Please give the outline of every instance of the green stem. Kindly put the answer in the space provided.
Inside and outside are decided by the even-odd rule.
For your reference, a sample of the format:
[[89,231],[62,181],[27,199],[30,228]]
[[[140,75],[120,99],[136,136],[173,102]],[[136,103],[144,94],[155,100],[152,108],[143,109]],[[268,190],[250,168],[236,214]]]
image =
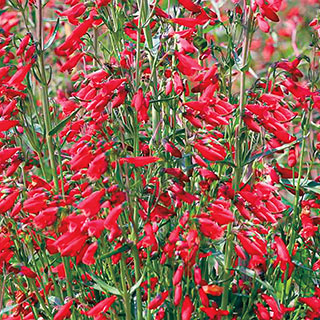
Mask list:
[[[67,289],[67,293],[69,297],[73,297],[72,286],[72,277],[69,260],[67,257],[64,257],[62,258],[65,270],[66,278]],[[73,311],[71,317],[72,320],[76,320],[76,317]]]
[[49,319],[53,319],[52,318],[50,311],[40,295],[39,292],[38,288],[37,288],[35,283],[35,279],[27,279],[28,284],[30,289],[34,292],[38,300],[38,301],[46,314],[46,315]]
[[[135,244],[134,246],[133,244],[132,251],[134,261],[134,265],[135,281],[138,282],[141,276],[140,268],[140,264],[139,253],[137,248]],[[143,320],[142,311],[142,300],[141,289],[139,286],[136,291],[137,311],[137,319],[139,320]],[[137,236],[136,240],[137,242],[137,238],[138,238]]]
[[[233,189],[238,192],[239,187],[242,177],[243,170],[241,161],[242,151],[242,145],[240,137],[239,137],[243,123],[243,115],[245,103],[245,94],[246,72],[249,54],[251,36],[251,32],[253,19],[253,13],[250,6],[249,8],[248,19],[247,18],[246,30],[242,54],[242,58],[243,68],[241,72],[240,85],[239,109],[238,122],[238,129],[235,134],[235,154],[236,167],[235,172],[235,177],[233,181]],[[223,310],[227,310],[229,302],[229,289],[231,281],[230,276],[230,269],[232,265],[233,247],[233,225],[229,224],[227,229],[225,251],[225,263],[223,273],[223,278],[222,278],[224,290],[223,290],[221,307]]]
[[136,60],[136,88],[135,88],[137,91],[140,85],[140,66],[139,64],[141,55],[140,40],[142,28],[143,2],[144,4],[143,0],[140,0],[139,7],[138,29],[137,33]]
[[[149,305],[151,298],[151,275],[150,271],[152,266],[151,267],[150,257],[150,253],[151,251],[149,247],[147,250],[147,275],[148,287],[147,285],[148,290],[147,303]],[[147,320],[151,320],[151,311],[149,308],[147,311]]]
[[241,73],[240,82],[239,110],[238,127],[235,133],[235,153],[236,151],[235,160],[236,164],[234,184],[234,189],[237,190],[239,189],[239,185],[241,181],[243,170],[241,162],[242,148],[240,136],[243,123],[243,116],[246,96],[245,98],[246,73],[248,60],[250,47],[251,33],[253,18],[253,13],[250,7],[249,12],[248,19],[246,27],[246,32],[245,37],[242,54],[242,64],[243,64]]
[[255,284],[256,282],[256,272],[252,280],[253,286],[252,291],[249,298],[247,307],[245,313],[241,319],[244,320],[245,320],[249,319],[252,313],[252,308],[254,300],[256,296],[256,293],[257,289]]
[[61,192],[63,200],[65,200],[65,191],[64,184],[63,167],[61,153],[61,148],[58,148],[58,159],[60,170],[60,174],[61,188]]
[[[298,226],[299,221],[298,220],[299,211],[300,187],[302,176],[302,172],[304,160],[304,155],[306,147],[306,143],[307,139],[302,139],[301,153],[299,158],[299,162],[298,175],[295,187],[295,195],[293,213],[292,218],[292,222],[288,237],[289,241],[288,250],[291,256],[293,250],[297,235],[297,231],[296,230]],[[307,121],[304,125],[303,132],[303,136],[304,136],[308,133],[311,116],[311,106],[310,104],[309,109],[310,109],[308,115],[306,115],[307,119]]]
[[120,265],[120,269],[121,269],[120,273],[122,288],[124,302],[125,306],[126,320],[131,320],[131,311],[130,302],[130,298],[128,294],[127,286],[125,278],[125,266],[124,257],[125,256],[121,255]]
[[44,46],[43,23],[43,15],[42,0],[38,0],[38,39],[40,48],[39,49],[39,57],[40,63],[41,81],[42,101],[42,105],[44,117],[46,139],[47,143],[50,162],[51,171],[54,183],[56,193],[59,189],[58,177],[56,169],[55,161],[54,156],[54,148],[52,138],[49,134],[51,128],[51,124],[49,104],[48,91],[48,87],[45,69],[44,54]]
[[231,282],[230,275],[230,270],[232,263],[233,243],[232,224],[229,224],[227,228],[226,242],[225,249],[225,263],[223,273],[223,288],[224,288],[222,296],[221,309],[223,310],[227,310],[229,298],[229,287]]

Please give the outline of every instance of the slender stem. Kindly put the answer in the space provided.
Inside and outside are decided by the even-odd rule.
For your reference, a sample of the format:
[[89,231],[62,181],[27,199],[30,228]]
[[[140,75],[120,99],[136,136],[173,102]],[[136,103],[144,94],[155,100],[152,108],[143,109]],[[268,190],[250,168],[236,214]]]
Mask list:
[[[241,71],[240,86],[239,108],[238,123],[238,129],[236,132],[235,139],[236,143],[235,148],[235,160],[236,162],[235,177],[233,181],[233,187],[235,191],[238,191],[243,171],[241,160],[242,150],[242,144],[239,135],[241,131],[243,119],[242,120],[244,110],[245,100],[246,67],[248,61],[250,45],[252,24],[253,20],[253,13],[249,5],[249,10],[247,22],[246,26],[246,30],[243,48],[242,55],[243,70]],[[229,223],[227,230],[225,250],[225,261],[223,279],[223,283],[224,290],[222,296],[222,300],[221,307],[224,311],[228,308],[229,300],[229,289],[231,281],[230,276],[230,269],[232,265],[233,247],[233,225]]]
[[[63,257],[63,261],[66,277],[67,289],[67,293],[69,297],[73,297],[72,288],[72,276],[71,272],[69,259],[67,257]],[[72,311],[71,319],[74,320],[76,319],[75,315]]]
[[235,158],[236,166],[234,184],[234,189],[238,191],[243,170],[241,162],[242,148],[240,136],[243,123],[243,115],[245,103],[245,95],[246,75],[247,65],[249,54],[251,35],[251,31],[253,19],[253,13],[250,6],[249,12],[244,42],[242,53],[242,64],[243,62],[240,80],[240,88],[239,105],[239,109],[238,128],[235,133]]
[[65,200],[65,193],[64,182],[63,169],[61,153],[61,148],[58,148],[58,159],[60,171],[61,190],[61,192],[63,200]]
[[136,89],[137,91],[140,85],[140,59],[141,55],[140,42],[141,33],[142,29],[142,25],[143,5],[144,1],[142,0],[141,0],[139,4],[139,12],[138,25],[137,38],[136,57]]
[[38,301],[46,314],[46,316],[50,319],[52,319],[52,317],[49,309],[45,302],[40,295],[37,287],[35,281],[35,279],[27,279],[27,282],[29,287],[35,294],[38,300]]
[[223,310],[227,310],[229,297],[229,288],[231,280],[229,279],[230,275],[230,269],[232,262],[233,237],[232,230],[232,224],[229,224],[227,228],[226,242],[225,251],[225,263],[223,273],[224,271],[223,278],[223,288],[224,288],[222,297],[221,308]]
[[[304,155],[306,148],[306,143],[307,139],[302,139],[301,153],[299,158],[299,162],[298,175],[295,187],[295,195],[293,213],[292,218],[292,222],[288,237],[289,241],[288,250],[291,256],[293,250],[296,239],[297,233],[296,228],[297,230],[298,222],[299,207],[300,191],[300,187],[302,176],[302,172],[304,161]],[[307,123],[304,125],[303,132],[303,136],[304,136],[308,133],[309,129],[309,125],[311,116],[311,106],[310,104],[308,115],[306,115],[307,119]]]
[[[134,205],[133,220],[133,232],[135,241],[135,245],[133,246],[132,251],[134,261],[134,265],[135,281],[139,280],[141,275],[140,270],[140,263],[139,254],[138,250],[136,246],[136,243],[138,240],[137,230],[136,232],[138,217],[138,208],[137,203]],[[142,28],[143,11],[144,1],[140,0],[138,10],[139,8],[138,29],[137,35],[136,68],[136,84],[135,89],[138,90],[140,83],[140,62],[141,52],[140,43],[140,39]],[[137,118],[137,114],[135,112],[134,115],[134,155],[137,156],[139,152],[139,130]],[[143,320],[142,313],[142,302],[141,289],[137,288],[136,292],[137,312],[137,320]],[[139,171],[135,172],[139,175]]]
[[[98,60],[99,62],[98,49],[98,42],[99,32],[97,27],[94,27],[93,34],[93,38],[94,54],[95,56]],[[97,66],[97,60],[94,60],[93,63],[94,66]]]
[[126,282],[125,277],[125,264],[123,255],[121,255],[120,266],[121,270],[120,274],[122,287],[123,295],[124,302],[125,306],[126,320],[131,320],[131,311],[130,302],[130,298],[128,294]]
[[256,285],[256,274],[254,274],[254,276],[252,280],[253,287],[250,296],[245,313],[242,318],[243,320],[247,320],[251,316],[253,303],[256,296],[256,293],[257,289],[255,283]]
[[5,275],[4,273],[1,286],[0,302],[0,310],[2,310],[3,303],[5,290],[5,285],[7,277],[6,273]]
[[[158,100],[158,87],[157,74],[156,61],[158,61],[157,57],[154,58],[151,51],[152,51],[153,47],[152,34],[151,29],[148,23],[144,29],[144,33],[146,37],[147,43],[149,50],[149,63],[152,68],[151,79],[153,83],[152,92],[154,100]],[[152,130],[155,136],[155,142],[158,144],[161,138],[161,130],[158,126],[160,121],[160,113],[157,109],[159,103],[154,103],[152,106]],[[143,9],[144,20],[146,20],[148,15],[148,1],[145,1],[143,8],[140,8],[141,11]]]
[[44,115],[45,131],[48,150],[50,162],[51,171],[54,183],[55,191],[59,190],[58,176],[57,174],[54,156],[54,148],[52,138],[49,134],[51,127],[50,112],[49,108],[48,87],[45,69],[44,54],[44,48],[43,19],[43,15],[42,0],[38,0],[38,39],[40,48],[39,49],[39,56],[40,64],[41,80],[42,106]]
[[[134,261],[134,265],[135,281],[138,282],[141,276],[140,268],[140,264],[139,253],[137,248],[135,244],[132,248],[132,252]],[[138,287],[136,291],[137,311],[137,318],[138,320],[142,320],[143,319],[142,312],[142,300],[141,289]]]
[[[148,294],[147,299],[147,304],[149,305],[151,298],[151,276],[150,271],[151,269],[150,254],[151,251],[149,247],[147,250],[147,279],[148,283],[147,288],[148,288],[147,291]],[[148,309],[147,314],[147,320],[151,320],[151,311],[152,310]]]

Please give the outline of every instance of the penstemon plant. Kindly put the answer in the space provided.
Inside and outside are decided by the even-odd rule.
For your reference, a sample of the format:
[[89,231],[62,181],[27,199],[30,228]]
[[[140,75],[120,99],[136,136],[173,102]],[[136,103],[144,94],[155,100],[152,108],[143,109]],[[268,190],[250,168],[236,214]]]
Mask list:
[[320,319],[320,252],[319,248],[320,200],[320,96],[319,92],[320,20],[317,12],[319,0],[218,0],[204,1],[182,0],[91,0],[0,0],[0,318],[10,320],[31,319],[157,320],[222,319],[243,320]]

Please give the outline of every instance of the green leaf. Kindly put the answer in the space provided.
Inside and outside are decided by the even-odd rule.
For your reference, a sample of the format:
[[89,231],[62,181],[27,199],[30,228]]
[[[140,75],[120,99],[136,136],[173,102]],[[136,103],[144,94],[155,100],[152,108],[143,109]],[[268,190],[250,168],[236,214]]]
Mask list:
[[145,273],[146,269],[145,269],[138,282],[135,283],[130,289],[130,295],[132,295],[137,288],[140,287],[141,284],[143,280]]
[[0,311],[0,315],[2,315],[12,310],[18,306],[20,304],[13,304],[15,305],[11,305],[5,308],[4,308]]
[[55,296],[50,296],[49,295],[48,300],[51,305],[58,306],[62,306],[63,304],[60,299],[61,298],[59,298]]
[[[0,316],[1,316],[6,313],[7,313],[12,310],[18,306],[22,304],[30,299],[30,297],[26,299],[20,303],[12,305],[11,305],[0,310]],[[2,320],[2,317],[1,318]]]
[[259,282],[273,297],[277,302],[279,306],[280,305],[278,299],[276,295],[276,292],[273,286],[268,282],[261,279],[257,275],[254,271],[244,267],[241,266],[234,269],[233,270],[237,271]]
[[[300,189],[301,189],[305,192],[311,192],[315,193],[320,194],[320,183],[310,180],[307,181],[309,182],[302,184],[300,184]],[[281,183],[285,186],[293,186],[294,189],[295,187],[293,181],[293,179],[281,179]]]
[[296,260],[292,260],[293,264],[301,268],[309,271],[314,272],[312,268],[307,267],[302,263]]
[[121,293],[118,289],[107,284],[103,280],[98,277],[94,275],[91,275],[92,278],[96,284],[92,287],[100,291],[104,292],[108,292],[115,295],[121,295]]
[[67,117],[57,124],[54,128],[49,131],[49,135],[52,136],[60,131],[65,127],[67,123],[75,117],[77,113],[81,108],[81,107],[74,111]]
[[227,165],[232,167],[236,167],[236,166],[233,162],[233,161],[226,159],[221,161],[216,161],[217,164]]
[[56,22],[56,24],[53,32],[47,43],[44,46],[44,50],[47,50],[51,45],[55,39],[56,36],[59,29],[60,19],[59,17]]
[[101,256],[100,259],[103,259],[110,258],[110,257],[119,253],[121,253],[130,249],[130,246],[127,244],[124,245],[119,248],[115,250],[113,250]]
[[298,143],[307,137],[302,137],[298,139],[291,143],[283,145],[279,147],[269,150],[268,151],[259,153],[251,157],[247,160],[245,161],[244,165],[250,164],[252,162],[257,159],[261,157],[261,158],[272,154],[285,149],[289,148],[294,145]]
[[318,183],[314,181],[310,181],[308,184],[301,186],[308,191],[314,192],[315,193],[320,194],[320,183]]
[[195,44],[196,48],[198,48],[200,52],[204,52],[208,47],[208,43],[207,42],[203,37],[197,36],[193,39],[194,46]]
[[155,100],[150,100],[149,103],[156,103],[160,102],[173,100],[180,97],[178,96],[180,95],[176,95],[168,98],[164,98]]

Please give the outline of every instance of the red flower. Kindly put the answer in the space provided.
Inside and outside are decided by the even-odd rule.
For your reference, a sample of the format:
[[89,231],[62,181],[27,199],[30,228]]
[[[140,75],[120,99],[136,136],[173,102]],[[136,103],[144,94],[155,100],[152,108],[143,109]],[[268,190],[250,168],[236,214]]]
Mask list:
[[211,238],[212,240],[216,240],[222,238],[224,233],[223,229],[215,222],[207,218],[199,218],[198,221],[199,221],[200,231],[207,237]]
[[102,190],[94,192],[88,197],[77,205],[77,208],[81,210],[89,217],[93,217],[98,214],[99,210],[100,212],[101,204],[102,204],[101,201],[102,197],[105,195],[105,191],[103,188]]
[[200,143],[196,143],[194,146],[201,154],[202,156],[211,161],[220,161],[224,160],[226,156],[226,152],[224,148],[221,146],[215,143],[212,143],[210,146],[212,147],[208,147]]
[[194,310],[194,306],[189,296],[190,295],[187,295],[184,300],[182,305],[181,312],[181,320],[190,320],[193,312]]
[[183,267],[184,266],[180,265],[175,272],[173,278],[173,285],[175,286],[181,282],[183,274]]
[[87,264],[85,265],[90,265],[95,264],[96,260],[94,259],[94,255],[98,248],[98,244],[96,241],[89,246],[85,252],[83,257],[82,258],[82,263]]
[[87,32],[90,27],[92,27],[93,21],[94,21],[92,17],[90,17],[74,29],[70,35],[66,38],[65,42],[60,45],[56,50],[57,54],[61,54],[65,56],[67,49],[70,54],[75,51],[78,47],[80,42],[80,38]]
[[77,64],[80,60],[82,57],[83,59],[84,53],[82,52],[80,53],[79,53],[70,58],[61,66],[60,70],[61,72],[68,71],[72,70]]
[[73,306],[73,300],[71,300],[64,305],[63,305],[55,315],[53,319],[54,320],[63,320],[69,318],[70,318],[71,314],[71,309],[70,311],[72,304]]
[[257,309],[254,310],[255,314],[256,314],[259,320],[270,320],[270,315],[268,309],[261,303],[257,303],[256,305]]
[[268,33],[270,31],[270,27],[268,23],[263,17],[261,14],[257,14],[256,19],[257,17],[258,26],[260,30],[266,33]]
[[212,204],[209,208],[212,219],[218,223],[219,225],[223,225],[231,223],[235,220],[234,217],[233,213],[228,209],[226,203],[222,203],[220,204]]
[[175,52],[175,55],[179,62],[178,61],[177,67],[182,74],[190,76],[194,75],[197,71],[199,71],[203,69],[204,68],[200,66],[196,60],[180,52]]
[[85,4],[83,3],[79,3],[62,12],[56,11],[56,12],[59,16],[63,16],[68,18],[68,21],[72,24],[77,25],[79,22],[76,18],[80,16],[85,12],[86,8]]
[[148,309],[151,310],[155,309],[162,305],[168,296],[169,292],[167,291],[166,291],[159,294],[151,301],[150,302],[148,306]]
[[137,112],[137,117],[139,122],[147,122],[149,118],[148,115],[149,100],[143,96],[143,92],[142,88],[139,88],[137,93],[134,96],[132,100],[131,106],[135,108]]
[[87,312],[87,316],[94,317],[99,315],[99,314],[107,312],[113,303],[116,301],[117,297],[116,296],[112,296],[110,297],[105,299],[100,302],[94,307]]
[[263,300],[267,303],[273,312],[273,317],[271,318],[275,320],[279,320],[283,319],[283,314],[278,305],[278,304],[274,298],[265,294],[262,294],[262,296]]
[[276,266],[279,262],[280,263],[280,267],[283,272],[285,273],[288,267],[289,272],[288,273],[288,277],[290,277],[292,273],[294,268],[294,264],[292,263],[291,258],[289,254],[288,250],[286,246],[281,238],[277,236],[275,236],[275,249],[277,253],[277,258],[274,265]]
[[171,155],[175,157],[180,158],[182,157],[182,153],[181,152],[173,143],[169,141],[170,142],[166,142],[164,145],[165,150],[171,154]]
[[139,167],[147,165],[158,161],[161,160],[159,157],[149,156],[145,156],[147,157],[134,157],[120,158],[119,162],[120,162],[121,166],[124,163],[128,163],[133,164],[137,167]]
[[102,89],[103,94],[108,95],[112,93],[118,88],[119,88],[122,83],[126,82],[127,79],[125,78],[121,78],[119,79],[114,79],[110,80],[107,82],[103,84]]
[[173,73],[173,78],[174,92],[179,95],[184,91],[184,87],[180,76],[177,71]]
[[216,296],[220,296],[223,292],[223,287],[222,287],[215,285],[204,285],[206,286],[202,286],[203,291],[207,294],[209,295]]
[[31,38],[31,34],[29,33],[21,40],[18,50],[16,51],[16,55],[18,56],[22,55],[25,49],[29,43],[29,42]]
[[104,153],[103,153],[94,158],[94,159],[90,164],[88,169],[87,172],[88,175],[91,180],[95,181],[101,178],[102,174],[104,174],[107,169],[108,164],[107,163],[106,158]]
[[37,274],[34,272],[29,268],[25,266],[21,266],[20,269],[20,273],[27,277],[28,278],[33,278],[33,279],[37,277]]
[[107,229],[111,231],[116,225],[117,228],[117,220],[120,215],[122,212],[122,204],[121,204],[111,209],[107,217],[104,221],[104,224]]
[[57,216],[58,208],[54,207],[52,208],[48,208],[42,211],[34,218],[33,222],[36,227],[40,229],[43,229],[54,224],[57,218]]
[[197,13],[201,11],[201,6],[197,5],[193,2],[190,0],[178,0],[179,3],[188,10],[192,12]]
[[228,316],[229,315],[229,311],[225,310],[220,310],[214,307],[200,307],[201,311],[205,312],[208,317],[213,320],[214,319],[219,319],[224,316]]
[[28,199],[24,201],[23,206],[23,210],[30,213],[37,213],[44,209],[45,208],[47,203],[48,198],[47,197],[45,194],[36,194],[35,196]]
[[15,202],[18,197],[20,192],[18,191],[14,191],[12,190],[10,194],[5,197],[5,198],[0,200],[0,213],[2,214],[11,209],[13,206]]
[[31,68],[31,64],[21,67],[21,68],[12,76],[8,82],[8,86],[12,86],[17,88],[18,89],[24,89],[25,87],[22,83],[27,75]]
[[174,305],[177,306],[180,304],[182,296],[182,286],[179,284],[178,284],[175,289],[174,294]]

